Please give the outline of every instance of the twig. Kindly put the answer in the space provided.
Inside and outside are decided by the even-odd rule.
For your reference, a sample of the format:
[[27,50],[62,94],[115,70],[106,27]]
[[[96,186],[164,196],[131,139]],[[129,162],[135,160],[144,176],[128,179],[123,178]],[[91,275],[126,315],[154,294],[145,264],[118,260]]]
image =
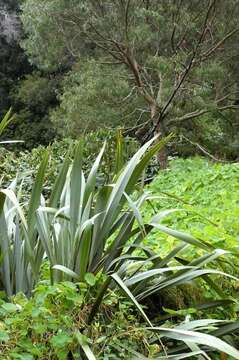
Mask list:
[[[167,125],[177,122],[181,122],[202,116],[203,115],[212,111],[211,109],[203,109],[201,110],[197,110],[193,112],[186,114],[183,116],[178,118],[172,119],[167,122]],[[215,108],[215,111],[219,111],[217,112],[224,111],[232,109],[230,110],[239,110],[239,106],[237,105],[229,104],[231,105],[226,105],[222,107],[219,107]]]
[[229,161],[221,159],[216,158],[216,157],[211,154],[201,145],[197,143],[192,141],[185,136],[183,135],[181,135],[183,139],[184,138],[187,141],[194,146],[196,146],[199,150],[212,159],[217,162],[226,163],[237,163],[238,161],[239,160],[235,161]]

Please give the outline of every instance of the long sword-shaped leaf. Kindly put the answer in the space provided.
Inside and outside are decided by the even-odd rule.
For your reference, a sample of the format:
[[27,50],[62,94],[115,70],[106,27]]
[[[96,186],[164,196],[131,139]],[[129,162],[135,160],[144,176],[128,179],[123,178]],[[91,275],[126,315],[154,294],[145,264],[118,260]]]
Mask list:
[[[170,140],[175,135],[171,134],[170,135],[161,140],[151,147],[147,153],[143,155],[143,156],[140,162],[135,166],[134,170],[125,190],[127,194],[130,194],[134,189],[135,184],[139,179],[145,169],[154,155],[158,153],[158,151],[164,147]],[[157,135],[153,140],[153,141],[157,140]],[[151,145],[152,143],[152,139],[150,143]]]
[[22,223],[23,223],[24,227],[26,230],[26,232],[28,228],[27,221],[24,214],[22,209],[16,196],[12,189],[1,189],[0,192],[1,193],[9,199],[16,209],[20,218]]
[[89,346],[82,335],[78,330],[75,334],[77,340],[79,344],[84,352],[87,359],[90,360],[96,360],[95,356],[94,355]]
[[[143,218],[140,212],[140,210],[139,208],[141,204],[139,206],[138,200],[136,203],[132,201],[132,200],[125,192],[124,195],[129,205],[129,206],[132,210],[135,218],[138,223],[139,226],[141,230],[143,235],[146,236],[146,233]],[[146,194],[143,196],[146,201],[147,196]]]
[[118,273],[115,273],[110,276],[115,280],[115,281],[118,285],[132,301],[137,308],[140,312],[145,320],[148,324],[151,324],[150,326],[152,326],[152,323],[151,322],[141,306],[131,292],[125,284],[117,274]]
[[237,280],[237,278],[231,275],[215,270],[210,269],[207,269],[203,270],[190,270],[187,272],[177,276],[177,272],[174,278],[169,280],[161,281],[157,284],[151,286],[147,289],[138,295],[136,299],[141,300],[144,298],[163,289],[165,289],[169,287],[176,286],[185,283],[194,279],[201,276],[209,274],[215,274],[225,276],[235,280]]
[[152,226],[171,236],[176,238],[189,244],[193,245],[197,247],[205,250],[209,250],[213,248],[210,244],[205,242],[206,241],[199,240],[190,235],[177,230],[171,229],[163,225],[155,223],[150,223]]
[[29,261],[31,264],[33,271],[35,268],[35,261],[34,256],[33,247],[30,240],[29,234],[29,230],[26,218],[25,217],[22,209],[14,192],[10,189],[2,189],[1,188],[0,193],[4,194],[9,201],[13,204],[18,214],[21,221],[22,227],[22,229],[24,233],[24,245],[26,249],[27,255],[29,257]]
[[[140,164],[140,160],[141,158],[153,142],[156,139],[152,139],[139,149],[135,155],[131,159],[125,168],[120,175],[114,186],[109,199],[106,209],[106,211],[102,225],[102,237],[109,233],[109,230],[113,223],[118,210],[118,207],[121,200],[124,192],[130,180],[135,183],[138,181],[139,176],[132,178],[132,175],[137,165]],[[143,166],[142,169],[143,172]]]
[[71,173],[70,186],[70,217],[71,235],[73,240],[76,231],[77,225],[81,218],[82,207],[84,192],[84,179],[83,181],[84,176],[82,171],[82,167],[83,147],[82,142],[79,142],[75,149],[75,154]]
[[217,337],[223,336],[228,334],[232,334],[235,331],[239,329],[239,321],[233,321],[220,327],[216,330],[215,330],[211,333],[215,336],[219,336]]
[[122,129],[118,129],[117,131],[116,140],[116,151],[115,168],[115,173],[118,174],[123,167],[123,140]]
[[193,330],[197,331],[208,327],[209,326],[214,325],[216,326],[222,323],[225,323],[225,321],[216,319],[201,319],[199,320],[187,321],[177,326],[177,329],[188,330]]
[[23,291],[24,288],[26,288],[26,284],[24,284],[24,270],[25,272],[24,266],[26,266],[27,259],[24,259],[23,254],[23,245],[20,236],[19,216],[16,216],[16,226],[15,230],[14,249],[14,258],[16,285],[16,290],[15,288],[16,293]]
[[59,174],[57,177],[52,189],[51,194],[49,201],[49,206],[55,208],[57,207],[65,184],[67,173],[69,169],[70,164],[69,153],[66,156]]
[[98,193],[97,195],[95,207],[94,212],[94,214],[100,214],[100,215],[94,223],[91,248],[89,262],[89,264],[91,271],[94,271],[98,264],[98,263],[102,256],[104,249],[104,238],[99,237],[99,233],[101,232],[101,228],[103,220],[105,213],[106,206],[112,189],[110,186],[104,186]]
[[170,355],[164,356],[154,357],[154,360],[175,360],[190,359],[194,359],[198,358],[199,355],[203,355],[203,358],[206,359],[211,360],[211,359],[205,352],[201,350],[202,351],[195,351],[184,353],[177,355]]
[[30,241],[32,241],[32,237],[34,232],[36,220],[36,211],[40,204],[41,195],[47,166],[48,165],[49,153],[47,150],[44,155],[37,173],[36,177],[31,194],[30,201],[28,209],[27,221]]
[[164,258],[154,262],[153,268],[154,267],[161,267],[159,268],[166,266],[168,263],[170,261],[183,250],[188,246],[187,244],[183,243],[177,246],[167,255]]
[[6,141],[1,141],[0,144],[9,144],[18,143],[22,143],[25,141],[17,140],[10,140]]
[[48,218],[46,213],[40,209],[38,209],[36,215],[36,223],[39,234],[40,240],[45,251],[48,257],[51,264],[52,265],[56,264],[56,260],[55,253],[53,245],[49,223]]
[[11,116],[11,111],[12,113],[11,107],[0,122],[0,134],[1,136],[3,132],[8,125],[14,118],[14,116]]
[[3,280],[6,290],[8,296],[12,296],[11,272],[10,255],[10,247],[11,245],[10,240],[8,236],[7,226],[5,216],[3,209],[5,197],[3,194],[0,194],[0,207],[1,205],[0,212],[0,248],[3,255],[3,259],[2,272]]
[[124,246],[129,239],[130,239],[132,232],[132,228],[135,220],[133,214],[129,213],[119,232],[112,243],[108,250],[106,252],[107,258],[106,256],[104,267],[105,271],[107,271],[109,266],[116,257],[119,257],[123,250]]
[[215,260],[219,257],[230,254],[230,252],[225,250],[220,249],[216,249],[212,254],[207,254],[192,261],[187,265],[194,266],[202,267],[204,266],[210,262],[211,262]]
[[82,235],[82,237],[79,250],[79,260],[78,259],[77,263],[79,262],[79,270],[80,280],[83,281],[84,281],[84,277],[87,271],[87,267],[89,263],[89,258],[91,243],[92,228],[93,224],[91,223],[89,223],[86,227]]
[[106,144],[105,142],[91,169],[88,177],[86,183],[84,197],[84,202],[83,206],[87,203],[88,199],[94,190],[95,189],[97,172],[105,150]]
[[125,281],[126,286],[131,286],[139,282],[147,280],[157,275],[161,275],[165,273],[173,271],[173,270],[178,271],[178,270],[193,269],[193,267],[187,266],[173,266],[175,267],[171,267],[156,269],[149,270],[138,274]]
[[78,280],[80,279],[79,275],[77,273],[62,265],[54,265],[51,269],[58,270],[64,273],[70,277]]
[[165,337],[185,342],[190,343],[207,346],[216,350],[227,354],[231,356],[236,359],[239,359],[239,351],[230,345],[218,338],[214,336],[194,331],[190,331],[175,329],[171,329],[160,327],[147,328],[147,329],[159,333],[161,337]]

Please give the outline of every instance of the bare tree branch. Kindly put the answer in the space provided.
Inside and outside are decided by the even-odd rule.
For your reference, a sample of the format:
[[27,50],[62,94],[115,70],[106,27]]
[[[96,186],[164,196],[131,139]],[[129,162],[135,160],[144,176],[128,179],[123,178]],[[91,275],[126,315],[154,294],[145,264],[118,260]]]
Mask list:
[[[168,120],[167,123],[167,125],[169,125],[173,123],[182,122],[190,120],[201,116],[207,113],[209,113],[213,111],[210,109],[203,109],[201,110],[197,110],[193,112],[186,114],[181,117],[176,118]],[[228,110],[239,110],[239,106],[231,104],[232,105],[228,105],[221,107],[217,107],[215,110],[219,112],[225,111]]]
[[205,18],[200,37],[194,50],[188,65],[185,70],[181,78],[173,92],[164,106],[160,113],[160,115],[158,121],[156,125],[156,127],[161,120],[177,93],[183,83],[184,82],[192,67],[200,45],[204,37],[205,32],[209,16],[210,16],[211,10],[213,7],[215,0],[211,2],[210,2]]
[[226,163],[237,163],[237,161],[228,161],[221,159],[217,158],[210,153],[201,145],[197,143],[192,141],[185,136],[183,135],[181,135],[182,137],[183,138],[192,145],[197,147],[202,153],[209,157],[213,160],[217,162]]
[[215,44],[214,45],[213,47],[206,52],[201,55],[199,61],[200,62],[205,60],[216,51],[219,47],[223,45],[226,41],[227,40],[239,31],[239,28],[237,28],[228,33],[225,37]]
[[130,1],[132,0],[127,0],[125,11],[125,34],[127,45],[129,41],[128,31],[129,25],[129,15]]

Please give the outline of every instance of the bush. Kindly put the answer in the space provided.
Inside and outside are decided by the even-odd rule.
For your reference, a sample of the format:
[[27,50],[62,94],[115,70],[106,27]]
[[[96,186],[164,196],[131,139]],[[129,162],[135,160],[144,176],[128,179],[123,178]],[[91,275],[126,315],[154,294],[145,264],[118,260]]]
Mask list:
[[58,132],[62,136],[69,136],[75,138],[84,133],[90,131],[105,128],[115,128],[118,126],[135,126],[137,119],[137,109],[142,107],[141,99],[137,98],[136,93],[130,86],[125,68],[119,65],[116,67],[109,66],[108,68],[96,61],[90,60],[78,62],[63,81],[63,91],[59,97],[60,103],[59,107],[55,110],[51,112],[51,120]]
[[[49,359],[67,360],[68,356],[75,359],[81,358],[79,346],[81,341],[88,345],[99,360],[108,358],[115,359],[124,359],[130,357],[129,349],[147,354],[151,348],[146,342],[142,344],[142,340],[146,334],[140,328],[139,320],[133,312],[129,302],[122,299],[119,303],[119,298],[112,292],[108,292],[107,296],[102,305],[102,313],[97,318],[97,322],[91,326],[89,333],[81,334],[86,325],[86,318],[90,307],[88,303],[92,294],[90,285],[81,283],[75,284],[66,282],[52,286],[45,282],[41,282],[35,289],[32,300],[28,300],[20,293],[12,299],[12,303],[6,303],[0,300],[0,319],[1,323],[0,334],[0,359],[8,360],[16,359],[20,360]],[[123,343],[126,348],[124,349],[119,346]],[[148,338],[153,336],[148,331]]]
[[[122,159],[122,139],[119,135],[117,143],[115,169],[112,182],[96,187],[97,173],[104,151],[103,147],[86,177],[82,169],[83,143],[79,142],[73,149],[73,161],[66,155],[61,169],[51,190],[50,197],[46,200],[42,195],[43,183],[49,156],[48,152],[45,153],[32,187],[31,196],[27,204],[21,201],[21,191],[16,191],[17,181],[13,182],[10,188],[0,190],[0,238],[1,260],[0,277],[3,288],[9,300],[14,293],[24,292],[29,297],[42,273],[42,267],[46,266],[50,282],[55,285],[41,288],[40,298],[24,302],[23,316],[27,314],[28,305],[32,311],[27,317],[33,327],[30,332],[31,340],[24,340],[28,333],[21,328],[21,316],[9,318],[8,314],[23,310],[20,304],[2,303],[0,311],[5,323],[0,333],[5,358],[41,358],[42,354],[38,350],[46,351],[44,345],[53,352],[49,355],[54,359],[56,351],[58,359],[73,358],[76,341],[82,351],[90,360],[95,358],[89,345],[96,318],[101,312],[109,292],[113,289],[119,294],[125,294],[134,304],[144,320],[145,331],[157,334],[153,341],[158,355],[163,355],[166,348],[174,353],[175,349],[169,339],[185,343],[184,348],[193,350],[188,356],[205,353],[198,345],[212,347],[239,359],[239,353],[236,349],[214,336],[218,333],[213,331],[216,325],[221,336],[227,334],[229,326],[232,332],[238,329],[238,322],[222,324],[213,318],[186,322],[172,327],[155,318],[156,324],[151,321],[140,303],[151,296],[165,290],[169,290],[199,278],[211,287],[212,291],[220,297],[218,301],[210,300],[203,304],[196,304],[194,309],[164,310],[171,315],[186,315],[197,312],[197,308],[211,308],[235,303],[234,298],[226,299],[221,289],[213,283],[210,277],[226,276],[233,280],[237,280],[234,276],[226,274],[215,269],[221,258],[227,256],[230,252],[215,248],[209,243],[163,225],[162,220],[176,210],[163,211],[144,223],[139,209],[145,202],[151,200],[150,195],[143,192],[138,183],[149,161],[163,145],[165,140],[149,148],[155,139],[151,140],[138,150],[124,167]],[[182,242],[164,257],[141,245],[142,242],[154,228],[178,239]],[[188,261],[180,254],[189,246],[197,247],[203,252],[201,256],[193,257],[193,261]],[[57,285],[57,281],[74,281],[76,285],[70,283]],[[79,305],[78,309],[72,308],[69,313],[69,303]],[[81,316],[78,325],[75,316],[75,309]],[[62,316],[58,315],[57,308],[58,303],[62,309]],[[137,349],[130,349],[132,354],[139,355]],[[18,339],[17,345],[13,342],[16,335]],[[88,284],[92,289],[85,291]],[[48,261],[43,261],[46,253]],[[166,345],[162,345],[162,337]],[[120,343],[118,349],[123,348]],[[38,303],[38,309],[34,309]]]
[[57,96],[57,89],[59,85],[59,79],[56,77],[49,78],[39,73],[35,72],[16,83],[11,94],[12,104],[16,113],[16,120],[7,131],[8,138],[14,137],[24,141],[24,142],[21,146],[22,149],[31,149],[40,144],[43,145],[47,145],[55,139],[56,135],[55,129],[49,118],[49,114],[50,109],[54,108],[58,105]]
[[[4,147],[0,148],[0,170],[4,185],[7,187],[17,174],[20,178],[24,178],[24,188],[29,192],[33,181],[35,169],[38,168],[45,152],[45,146],[40,146],[29,151],[23,151],[17,152],[7,151]],[[106,150],[102,160],[100,171],[98,174],[97,182],[102,183],[110,179],[115,169],[115,164],[116,132],[114,131],[98,130],[100,131],[87,133],[83,138],[85,145],[83,151],[84,158],[83,163],[84,170],[88,173],[92,163],[99,152],[105,141],[106,141]],[[55,141],[49,146],[50,156],[48,166],[46,173],[45,184],[44,189],[45,193],[49,191],[62,164],[65,156],[71,147],[74,147],[77,141],[70,139],[66,139],[59,141]],[[123,158],[124,162],[128,160],[131,157],[138,147],[137,143],[134,139],[127,137],[124,138]]]
[[[181,156],[186,157],[197,154],[202,155],[206,155],[202,148],[211,155],[219,159],[235,160],[238,159],[239,147],[238,135],[239,125],[237,113],[230,111],[220,114],[216,113],[209,115],[205,115],[198,119],[191,120],[182,126],[179,133],[184,136],[179,136],[173,145],[173,151]],[[178,132],[176,128],[175,130],[176,134]]]

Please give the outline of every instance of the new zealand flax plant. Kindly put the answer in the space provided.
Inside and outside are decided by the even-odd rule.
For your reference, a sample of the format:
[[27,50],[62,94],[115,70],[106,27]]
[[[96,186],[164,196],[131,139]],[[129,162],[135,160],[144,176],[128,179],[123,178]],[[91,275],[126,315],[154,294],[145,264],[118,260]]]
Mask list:
[[[46,152],[38,171],[29,201],[22,203],[16,179],[9,188],[0,190],[0,216],[1,282],[8,296],[20,291],[30,296],[36,283],[39,279],[42,262],[45,257],[49,264],[52,283],[67,280],[87,282],[91,276],[102,275],[105,280],[96,284],[98,293],[92,304],[88,320],[88,325],[92,322],[108,289],[116,284],[134,303],[148,325],[147,329],[156,333],[156,341],[162,343],[161,337],[185,342],[187,352],[178,356],[165,354],[165,347],[160,358],[182,358],[196,356],[207,356],[204,347],[212,346],[217,350],[222,351],[239,359],[239,352],[231,346],[214,336],[217,330],[223,336],[229,329],[234,330],[239,326],[235,323],[226,323],[210,319],[187,322],[172,328],[154,325],[149,319],[140,303],[145,298],[164,289],[176,286],[200,277],[205,281],[209,281],[206,276],[222,275],[235,278],[220,271],[204,267],[210,263],[216,261],[219,257],[227,255],[227,251],[214,249],[211,245],[181,232],[168,228],[161,224],[161,219],[177,210],[164,211],[145,224],[140,211],[143,204],[150,199],[150,194],[144,192],[140,183],[141,176],[151,159],[170,138],[170,137],[154,145],[155,139],[151,140],[138,150],[125,166],[122,165],[121,155],[122,143],[119,135],[115,171],[111,183],[96,187],[97,171],[104,153],[103,147],[86,177],[82,169],[82,155],[83,143],[79,142],[74,149],[74,158],[73,163],[66,157],[51,192],[50,198],[46,200],[42,195],[44,180],[50,151]],[[181,243],[164,258],[141,245],[142,241],[152,229],[157,229],[177,238]],[[179,256],[186,246],[198,246],[205,254],[187,263]],[[82,347],[87,357],[93,359],[93,355],[89,348]],[[209,332],[212,326],[218,328],[214,334]],[[222,299],[218,302],[222,306],[227,299]],[[200,333],[201,329],[206,329],[207,333]],[[197,345],[204,345],[203,349]],[[141,255],[142,250],[146,256]]]

